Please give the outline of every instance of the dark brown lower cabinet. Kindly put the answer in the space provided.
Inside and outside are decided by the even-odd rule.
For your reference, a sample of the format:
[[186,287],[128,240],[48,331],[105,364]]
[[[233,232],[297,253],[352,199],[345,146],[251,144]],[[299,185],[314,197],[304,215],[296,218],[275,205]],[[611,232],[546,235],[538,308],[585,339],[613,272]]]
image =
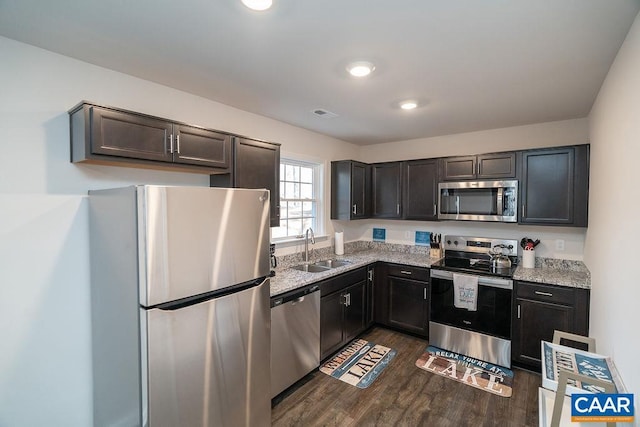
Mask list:
[[429,305],[429,269],[388,263],[379,263],[376,272],[374,306],[374,316],[375,322],[396,329],[428,337]]
[[321,359],[325,359],[366,329],[367,325],[367,267],[340,275],[320,283],[321,297],[321,326],[320,330],[321,354]]
[[559,330],[588,336],[589,290],[583,289],[516,281],[514,287],[514,304],[512,328],[512,362],[517,365],[537,371],[541,370],[541,341],[552,342],[554,330]]
[[428,301],[429,289],[429,270],[415,267],[391,266],[388,272],[387,282],[388,290],[388,324],[393,327],[428,337],[429,305]]

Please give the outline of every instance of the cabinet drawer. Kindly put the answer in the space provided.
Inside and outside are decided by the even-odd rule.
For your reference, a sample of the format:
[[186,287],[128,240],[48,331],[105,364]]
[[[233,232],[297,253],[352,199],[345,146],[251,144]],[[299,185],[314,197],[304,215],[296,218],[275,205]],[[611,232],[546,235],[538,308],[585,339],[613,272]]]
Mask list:
[[576,289],[550,285],[536,284],[525,282],[517,282],[516,293],[517,297],[564,304],[573,305],[575,301],[575,290]]
[[328,295],[341,290],[353,284],[367,279],[367,273],[366,268],[359,268],[359,269],[341,274],[340,275],[321,282],[320,285],[321,296]]
[[394,264],[388,264],[388,275],[393,276],[406,278],[410,278],[416,280],[424,281],[429,282],[429,269],[424,268],[407,266]]

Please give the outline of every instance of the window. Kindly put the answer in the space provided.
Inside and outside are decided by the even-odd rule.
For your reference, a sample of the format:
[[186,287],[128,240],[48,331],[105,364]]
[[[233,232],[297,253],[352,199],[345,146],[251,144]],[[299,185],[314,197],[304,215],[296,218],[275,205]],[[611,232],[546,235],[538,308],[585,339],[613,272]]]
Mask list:
[[312,228],[316,234],[322,234],[323,230],[321,201],[321,179],[322,164],[283,158],[280,164],[280,226],[272,229],[272,240],[285,240],[302,236],[308,228]]

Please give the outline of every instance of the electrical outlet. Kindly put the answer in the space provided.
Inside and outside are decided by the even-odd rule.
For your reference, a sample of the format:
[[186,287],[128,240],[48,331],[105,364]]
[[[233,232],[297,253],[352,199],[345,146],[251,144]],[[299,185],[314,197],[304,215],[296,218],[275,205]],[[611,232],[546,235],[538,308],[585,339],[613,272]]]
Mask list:
[[557,251],[564,251],[565,249],[565,240],[561,239],[556,239],[555,242],[555,247]]

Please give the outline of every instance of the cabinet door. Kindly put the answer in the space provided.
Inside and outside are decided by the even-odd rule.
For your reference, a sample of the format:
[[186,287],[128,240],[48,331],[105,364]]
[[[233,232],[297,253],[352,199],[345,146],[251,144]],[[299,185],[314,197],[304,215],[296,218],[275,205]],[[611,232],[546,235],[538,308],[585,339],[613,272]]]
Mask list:
[[155,118],[93,106],[90,109],[91,147],[91,153],[111,156],[167,162],[172,162],[172,155],[170,147],[171,141],[172,123]]
[[404,188],[403,210],[405,219],[418,220],[437,220],[437,199],[438,193],[437,189],[438,179],[438,163],[436,159],[429,159],[427,160],[407,161],[405,164],[403,188]]
[[270,191],[271,203],[270,213],[271,215],[271,227],[278,227],[280,222],[280,187],[279,183],[280,161],[280,145],[241,138],[237,138],[234,142],[234,187],[241,188],[265,188]]
[[570,306],[521,298],[516,298],[516,304],[513,323],[512,344],[512,353],[514,361],[520,362],[540,370],[541,366],[541,340],[552,342],[554,330],[574,332],[574,308]]
[[427,311],[428,283],[394,276],[389,276],[388,280],[389,294],[389,304],[388,321],[389,325],[408,331],[424,335],[428,334],[428,315]]
[[376,266],[374,280],[375,280],[374,289],[373,312],[374,322],[377,323],[388,326],[389,315],[388,314],[388,304],[389,300],[388,295],[388,263],[378,263]]
[[224,134],[205,129],[184,125],[174,125],[175,140],[174,155],[174,161],[177,163],[198,165],[218,168],[223,169],[229,169],[230,164],[231,140],[229,135]]
[[351,162],[351,192],[350,190],[351,197],[350,203],[351,207],[351,219],[357,219],[366,218],[370,215],[368,205],[369,181],[369,170],[368,165],[356,162]]
[[370,170],[369,165],[362,163],[349,160],[331,162],[331,219],[342,220],[368,218],[370,215]]
[[389,163],[382,163],[371,165],[372,181],[372,216],[378,218],[402,218],[401,205],[401,180],[402,178],[401,169],[402,162],[393,162]]
[[506,152],[504,153],[496,153],[480,155],[477,156],[477,178],[482,179],[491,179],[516,178],[516,156],[515,152]]
[[556,149],[527,151],[522,153],[521,181],[520,200],[521,210],[520,223],[571,225],[574,221],[574,150],[571,146],[566,148]]
[[343,345],[343,301],[342,292],[337,292],[321,298],[321,322],[320,333],[321,359],[325,358]]
[[464,156],[444,158],[441,160],[442,164],[442,180],[457,180],[472,179],[476,178],[476,165],[477,157],[475,156]]
[[364,280],[350,286],[340,293],[346,301],[344,308],[343,340],[345,344],[350,340],[356,336],[366,328],[366,290],[367,282]]

